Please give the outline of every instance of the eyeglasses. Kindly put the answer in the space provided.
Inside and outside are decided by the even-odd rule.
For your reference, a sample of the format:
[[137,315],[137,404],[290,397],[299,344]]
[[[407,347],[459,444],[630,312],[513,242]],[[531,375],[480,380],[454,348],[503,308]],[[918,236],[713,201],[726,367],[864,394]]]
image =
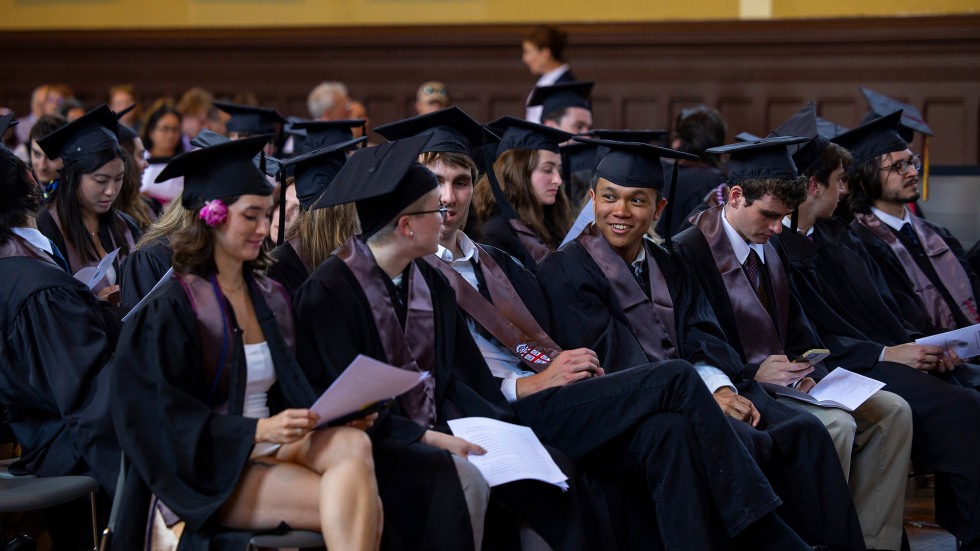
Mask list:
[[437,88],[430,86],[424,86],[423,89],[423,95],[438,95],[442,97],[445,97],[449,94],[445,88]]
[[435,213],[439,213],[443,222],[445,222],[447,217],[448,211],[448,206],[442,204],[438,209],[434,210],[419,211],[413,212],[403,213],[402,216],[421,215]]
[[922,166],[921,157],[918,155],[914,155],[907,159],[897,161],[890,165],[882,167],[879,170],[894,170],[901,175],[906,175],[908,172],[910,167],[915,169],[918,173],[920,171]]

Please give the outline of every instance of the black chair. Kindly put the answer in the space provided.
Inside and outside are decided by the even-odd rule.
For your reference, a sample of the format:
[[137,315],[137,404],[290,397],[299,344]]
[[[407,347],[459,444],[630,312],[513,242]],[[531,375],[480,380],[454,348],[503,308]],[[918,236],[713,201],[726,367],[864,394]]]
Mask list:
[[85,476],[36,477],[30,476],[13,477],[7,476],[0,479],[0,513],[24,512],[45,509],[67,503],[89,494],[92,515],[93,549],[98,546],[98,535],[95,514],[95,492],[99,484],[93,478]]
[[270,548],[274,549],[285,548],[312,549],[325,549],[324,541],[321,534],[317,532],[298,530],[293,530],[282,534],[257,534],[252,537],[249,542],[249,551],[261,548]]

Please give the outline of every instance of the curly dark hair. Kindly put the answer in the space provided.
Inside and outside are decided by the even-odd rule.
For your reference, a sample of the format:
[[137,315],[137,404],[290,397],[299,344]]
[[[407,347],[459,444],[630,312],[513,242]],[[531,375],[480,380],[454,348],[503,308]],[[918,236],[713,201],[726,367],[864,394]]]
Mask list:
[[742,188],[746,206],[768,194],[772,194],[773,198],[781,202],[791,209],[796,209],[805,199],[807,195],[807,178],[800,176],[794,179],[748,179],[740,181],[736,184]]
[[704,105],[700,105],[695,107],[684,109],[677,115],[672,139],[681,141],[678,150],[698,156],[702,162],[717,168],[723,168],[719,155],[704,153],[707,149],[722,145],[725,141],[727,129],[725,121],[719,111]]
[[[173,255],[172,265],[175,271],[185,273],[190,273],[206,277],[217,272],[217,267],[214,260],[215,242],[215,229],[200,218],[196,209],[184,211],[180,227],[172,234],[169,242]],[[256,259],[244,263],[245,269],[249,271],[257,270],[264,271],[273,264],[273,260],[267,250],[263,246]],[[235,196],[221,199],[225,204],[231,206],[241,197]]]
[[40,188],[29,175],[29,169],[26,163],[19,159],[6,147],[0,146],[0,244],[6,243],[12,234],[13,228],[26,226],[29,220],[33,218],[40,207],[41,195]]

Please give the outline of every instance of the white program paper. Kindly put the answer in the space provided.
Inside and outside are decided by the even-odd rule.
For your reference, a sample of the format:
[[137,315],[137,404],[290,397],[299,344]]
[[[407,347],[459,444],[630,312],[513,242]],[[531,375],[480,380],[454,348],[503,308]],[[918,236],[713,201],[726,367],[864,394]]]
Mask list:
[[874,379],[837,367],[807,393],[788,387],[767,383],[761,383],[765,389],[777,395],[789,397],[820,406],[837,408],[849,411],[854,411],[872,395],[883,388],[886,384]]
[[359,354],[347,368],[314,403],[310,409],[319,416],[320,426],[363,409],[378,402],[391,399],[410,390],[429,377],[429,372],[417,372],[398,368]]
[[93,267],[84,267],[73,276],[78,280],[86,284],[89,289],[93,289],[107,274],[114,261],[117,256],[120,249],[118,248],[110,252],[101,260],[97,266]]
[[960,358],[965,359],[980,355],[980,324],[976,324],[971,326],[939,334],[921,338],[914,341],[919,345],[926,345],[937,346],[945,350],[954,350]]
[[144,304],[153,293],[155,291],[166,281],[170,278],[173,273],[173,269],[171,266],[151,289],[121,320],[124,323],[134,315],[138,311],[142,308]]
[[564,238],[560,246],[563,246],[570,241],[578,237],[588,224],[594,221],[594,215],[593,200],[590,198],[577,217],[572,226]]
[[468,460],[478,468],[491,487],[518,480],[527,479],[537,480],[557,486],[563,490],[568,490],[567,477],[558,466],[530,428],[482,417],[473,417],[447,421],[454,435],[482,447],[488,452],[484,455],[469,455]]

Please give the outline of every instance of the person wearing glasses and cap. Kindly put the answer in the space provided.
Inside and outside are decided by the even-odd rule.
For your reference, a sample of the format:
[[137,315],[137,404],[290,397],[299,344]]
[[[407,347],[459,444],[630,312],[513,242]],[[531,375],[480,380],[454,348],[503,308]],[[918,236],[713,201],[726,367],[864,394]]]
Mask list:
[[[968,420],[980,418],[980,394],[970,388],[962,388],[957,376],[971,367],[949,357],[941,347],[914,344],[911,340],[922,335],[903,319],[890,289],[862,242],[840,221],[831,217],[852,158],[846,150],[829,140],[847,140],[847,134],[828,136],[820,134],[813,101],[773,132],[812,137],[792,157],[808,181],[807,198],[799,207],[797,231],[786,231],[770,239],[789,261],[789,273],[804,309],[821,338],[832,347],[853,346],[882,361],[866,362],[863,374],[887,384],[887,388],[907,400],[913,413],[912,461],[936,472],[936,507],[938,523],[967,542],[978,529],[970,526],[976,509],[959,505],[980,503],[980,471],[976,467],[976,458],[980,453],[980,425]],[[783,225],[790,227],[793,221],[787,216]],[[859,126],[854,132],[865,131]]]
[[[12,474],[45,477],[72,475],[90,475],[98,481],[97,506],[100,526],[104,526],[118,475],[119,449],[109,413],[111,366],[113,347],[99,304],[89,289],[66,271],[63,257],[50,240],[37,230],[35,217],[40,207],[41,192],[28,166],[0,143],[0,345],[0,403],[21,451],[20,458],[9,467]],[[92,526],[87,522],[89,505],[85,499],[53,510],[47,514],[49,532],[56,548],[79,549],[79,542],[90,541]],[[0,133],[8,128],[13,115],[0,116]]]
[[[592,191],[596,219],[580,235],[547,258],[536,275],[547,302],[555,341],[566,348],[586,347],[595,351],[608,377],[631,372],[653,361],[686,364],[696,383],[690,401],[709,398],[711,412],[700,412],[702,418],[712,420],[694,427],[700,435],[717,435],[719,431],[744,443],[750,454],[739,454],[741,446],[726,439],[718,456],[722,461],[742,461],[739,472],[753,472],[759,465],[767,474],[774,490],[788,504],[776,511],[805,541],[843,549],[864,548],[856,515],[832,445],[820,421],[771,400],[759,386],[743,377],[744,363],[729,345],[693,275],[676,253],[645,238],[646,230],[670,205],[661,195],[665,182],[661,160],[691,159],[693,155],[645,144],[575,138],[610,150],[597,165]],[[758,533],[751,530],[735,540],[748,549],[754,545],[787,546],[787,541],[754,542]],[[738,518],[722,495],[713,501],[723,519]],[[718,459],[704,463],[710,469]]]
[[[710,153],[729,153],[728,203],[700,213],[691,226],[676,237],[677,250],[692,269],[709,300],[727,340],[746,366],[743,377],[773,384],[792,385],[805,393],[829,371],[822,365],[788,360],[812,349],[828,348],[819,338],[792,291],[784,260],[768,240],[783,230],[783,218],[791,213],[806,196],[806,187],[786,147],[809,141],[804,137],[775,137],[708,149]],[[905,399],[886,391],[878,391],[852,413],[780,398],[789,405],[815,415],[829,431],[850,486],[867,546],[874,549],[899,549],[902,537],[902,514],[910,445],[911,411]],[[829,364],[862,370],[877,361],[877,356],[853,357],[853,350],[830,348]]]
[[980,323],[977,300],[980,295],[980,280],[969,264],[963,246],[947,229],[911,214],[905,205],[919,198],[919,171],[922,166],[920,158],[909,150],[907,143],[897,132],[902,112],[897,111],[856,129],[837,140],[854,155],[854,162],[850,169],[848,201],[855,218],[850,226],[864,243],[880,268],[890,288],[899,297],[905,318],[924,334],[933,334]]
[[137,549],[142,542],[151,501],[169,525],[179,519],[185,522],[180,544],[181,549],[207,549],[219,537],[247,541],[251,532],[277,529],[283,522],[293,528],[321,532],[329,549],[376,550],[380,537],[381,510],[368,436],[361,430],[370,427],[374,417],[361,418],[343,426],[313,430],[319,419],[307,408],[317,399],[304,370],[295,361],[293,315],[284,289],[259,273],[270,261],[263,248],[273,204],[272,187],[253,162],[271,136],[261,135],[206,147],[174,158],[159,178],[185,177],[181,199],[188,222],[171,237],[174,272],[127,321],[115,360],[113,417],[124,453],[130,464],[114,549]]

